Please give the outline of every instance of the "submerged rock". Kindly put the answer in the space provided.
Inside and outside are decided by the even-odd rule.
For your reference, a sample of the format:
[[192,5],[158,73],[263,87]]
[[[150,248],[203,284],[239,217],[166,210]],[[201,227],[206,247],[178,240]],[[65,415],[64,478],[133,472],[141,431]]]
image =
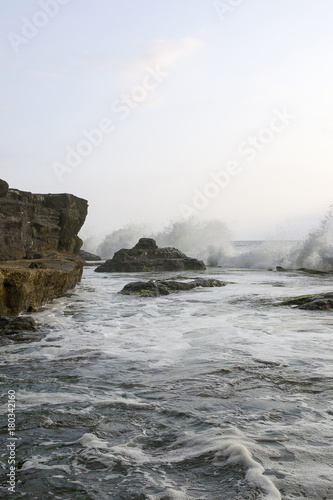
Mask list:
[[140,272],[163,271],[192,270],[206,270],[203,261],[188,257],[182,252],[172,247],[158,248],[156,241],[150,238],[141,238],[137,244],[131,249],[122,249],[115,253],[113,258],[107,261],[95,269],[96,272]]
[[120,292],[125,295],[138,295],[148,297],[155,297],[163,295],[168,295],[173,292],[180,291],[185,291],[200,287],[221,287],[226,285],[226,283],[215,279],[208,279],[199,278],[186,282],[180,282],[172,280],[156,280],[132,282],[126,285]]
[[34,332],[37,330],[35,322],[33,318],[29,317],[24,317],[0,316],[0,334],[11,335],[15,334],[29,331],[30,332]]
[[80,257],[84,259],[86,261],[100,261],[102,260],[100,256],[96,255],[81,249],[79,252]]
[[309,274],[328,274],[331,272],[322,271],[306,268],[288,269],[284,268],[280,266],[276,266],[276,271],[281,272],[301,272]]
[[293,306],[296,308],[306,310],[333,310],[333,292],[326,292],[328,293],[310,295],[297,297],[281,302],[279,305],[288,306]]

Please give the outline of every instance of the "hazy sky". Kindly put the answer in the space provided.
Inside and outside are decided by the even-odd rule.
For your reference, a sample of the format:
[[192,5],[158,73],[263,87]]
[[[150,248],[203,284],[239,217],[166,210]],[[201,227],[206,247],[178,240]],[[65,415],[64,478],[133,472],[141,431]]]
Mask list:
[[155,226],[193,215],[202,219],[218,218],[227,223],[237,238],[261,238],[281,230],[291,237],[308,228],[333,202],[333,56],[333,2],[325,0],[47,0],[1,0],[1,49],[1,177],[13,187],[35,192],[69,192],[89,200],[89,214],[83,235],[110,232],[128,223],[147,223]]

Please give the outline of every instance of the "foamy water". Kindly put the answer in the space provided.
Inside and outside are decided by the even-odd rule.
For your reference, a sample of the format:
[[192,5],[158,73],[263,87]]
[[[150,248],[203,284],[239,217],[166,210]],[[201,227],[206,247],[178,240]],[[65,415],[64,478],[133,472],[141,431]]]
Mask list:
[[276,239],[258,242],[233,242],[231,232],[223,222],[218,220],[208,221],[199,221],[192,219],[185,221],[172,223],[161,231],[155,232],[143,225],[130,225],[109,234],[100,245],[87,248],[89,251],[100,254],[105,259],[112,258],[115,252],[122,248],[132,248],[137,242],[140,237],[154,237],[160,247],[172,246],[179,249],[186,254],[203,260],[210,266],[234,267],[252,269],[265,269],[280,266],[290,269],[308,268],[323,271],[333,271],[333,214],[330,210],[319,227],[311,231],[303,241],[280,241]]
[[[42,340],[3,345],[1,377],[4,390],[17,390],[17,454],[19,466],[16,498],[107,499],[253,500],[302,499],[316,500],[333,498],[333,471],[332,330],[333,320],[330,312],[311,312],[272,306],[278,299],[305,293],[332,291],[331,275],[307,275],[301,272],[281,273],[267,270],[214,268],[198,273],[185,273],[188,277],[197,275],[217,278],[230,282],[225,288],[197,289],[158,298],[125,297],[117,293],[128,281],[166,276],[162,274],[99,274],[86,267],[82,282],[74,291],[33,315],[47,334]],[[238,249],[239,255],[254,251],[255,244]],[[0,460],[6,466],[4,452]],[[3,444],[7,436],[2,432]]]

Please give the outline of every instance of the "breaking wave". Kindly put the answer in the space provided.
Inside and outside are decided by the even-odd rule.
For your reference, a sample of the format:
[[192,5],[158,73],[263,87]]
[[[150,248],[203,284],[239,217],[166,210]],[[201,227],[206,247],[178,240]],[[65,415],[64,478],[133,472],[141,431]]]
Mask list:
[[246,242],[233,242],[231,230],[221,220],[199,221],[192,219],[180,222],[173,222],[160,231],[152,231],[147,225],[129,225],[114,231],[105,237],[104,241],[97,247],[97,253],[104,259],[112,258],[115,252],[123,248],[132,248],[141,237],[151,237],[155,239],[160,247],[175,247],[191,257],[202,259],[209,266],[215,266],[257,269],[265,269],[280,266],[290,269],[308,268],[323,271],[333,271],[333,213],[331,209],[318,228],[312,230],[303,241],[282,241],[274,240]]

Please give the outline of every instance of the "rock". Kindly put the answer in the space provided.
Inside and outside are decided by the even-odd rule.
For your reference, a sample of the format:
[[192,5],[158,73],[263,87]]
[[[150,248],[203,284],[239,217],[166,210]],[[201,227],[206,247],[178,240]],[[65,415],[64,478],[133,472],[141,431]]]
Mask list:
[[80,257],[84,259],[86,261],[100,261],[102,260],[100,256],[93,254],[81,249],[79,252]]
[[9,187],[8,183],[5,181],[0,179],[0,198],[3,197],[5,197],[7,194]]
[[95,270],[97,272],[140,272],[163,271],[194,270],[202,270],[206,269],[203,261],[188,257],[180,251],[174,248],[169,247],[165,248],[158,248],[155,240],[148,238],[141,238],[137,244],[131,249],[122,249],[115,253],[113,258],[98,266]]
[[328,293],[310,295],[297,297],[281,302],[279,305],[288,306],[293,306],[300,309],[305,310],[333,310],[333,292],[326,292]]
[[[9,189],[6,182],[0,180],[0,314],[7,315],[17,315],[23,312],[36,311],[40,306],[61,296],[76,285],[81,279],[83,267],[83,261],[78,255],[82,242],[77,234],[84,222],[87,212],[87,201],[68,194],[34,194],[13,189]],[[44,262],[34,262],[38,259]]]
[[156,280],[132,282],[126,285],[120,292],[125,295],[138,295],[148,297],[155,297],[163,295],[168,295],[172,292],[181,291],[185,291],[200,287],[221,287],[226,285],[226,283],[215,279],[208,279],[199,278],[186,282],[180,282],[172,280]]
[[46,254],[53,251],[78,254],[82,242],[77,235],[85,220],[87,213],[87,201],[68,194],[35,194],[8,188],[8,184],[0,179],[0,260],[30,258],[31,254],[37,253]]
[[81,261],[73,257],[71,261],[67,258],[45,261],[46,269],[29,268],[29,261],[8,261],[0,264],[0,315],[17,315],[23,312],[30,312],[37,311],[40,306],[62,296],[69,290],[75,287],[82,277],[83,265]]
[[15,334],[29,331],[29,332],[33,331],[37,331],[36,324],[33,318],[27,317],[18,317],[4,316],[0,316],[0,334],[11,335]]
[[299,306],[299,309],[308,310],[332,310],[333,308],[333,300],[331,299],[322,298],[320,299],[316,299],[308,302]]
[[29,264],[29,268],[32,269],[45,269],[48,267],[42,262],[32,262]]

